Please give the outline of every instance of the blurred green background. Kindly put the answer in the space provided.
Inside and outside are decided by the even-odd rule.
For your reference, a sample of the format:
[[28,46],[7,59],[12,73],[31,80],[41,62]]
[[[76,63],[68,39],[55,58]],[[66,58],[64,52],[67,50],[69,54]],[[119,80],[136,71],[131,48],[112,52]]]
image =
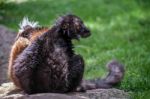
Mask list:
[[19,26],[18,25],[24,16],[29,16],[30,20],[34,20],[39,21],[40,25],[45,26],[49,26],[53,24],[58,16],[68,13],[72,13],[82,18],[85,23],[90,29],[92,33],[91,37],[85,39],[81,39],[80,42],[74,40],[75,48],[76,52],[80,54],[84,57],[86,65],[85,78],[88,79],[99,77],[104,77],[107,70],[105,66],[109,61],[113,59],[117,59],[121,61],[125,65],[126,71],[125,77],[120,86],[116,86],[120,89],[127,91],[131,93],[132,98],[139,99],[148,99],[150,95],[149,96],[150,90],[150,31],[150,0],[0,0],[0,24],[4,25],[16,31],[18,31]]

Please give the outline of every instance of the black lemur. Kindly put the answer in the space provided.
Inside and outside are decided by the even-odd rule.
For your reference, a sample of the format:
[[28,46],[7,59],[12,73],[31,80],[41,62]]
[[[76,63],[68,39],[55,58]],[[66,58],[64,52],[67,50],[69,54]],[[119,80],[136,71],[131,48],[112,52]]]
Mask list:
[[[75,55],[75,54],[73,50],[73,46],[71,40],[74,39],[79,39],[79,37],[87,37],[90,35],[90,31],[87,29],[83,23],[80,18],[74,15],[67,15],[59,18],[54,26],[42,33],[30,44],[20,53],[18,54],[16,59],[12,60],[14,61],[11,67],[13,72],[11,76],[13,77],[13,81],[17,81],[17,82],[16,86],[24,90],[28,94],[44,92],[52,92],[61,93],[74,91],[78,88],[76,87],[82,88],[88,90],[88,89],[103,88],[108,88],[113,87],[111,86],[118,83],[122,80],[124,73],[124,69],[122,65],[116,61],[111,62],[108,66],[110,72],[106,78],[101,80],[82,81],[82,84],[81,81],[83,76],[84,70],[84,62],[81,56],[79,55]],[[31,37],[29,36],[25,37],[29,40],[32,38],[28,38],[26,37]]]

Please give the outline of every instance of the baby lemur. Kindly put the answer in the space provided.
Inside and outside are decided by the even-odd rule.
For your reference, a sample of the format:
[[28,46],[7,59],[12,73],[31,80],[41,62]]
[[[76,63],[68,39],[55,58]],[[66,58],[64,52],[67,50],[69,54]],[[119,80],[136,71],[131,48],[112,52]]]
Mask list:
[[48,30],[48,28],[44,27],[38,27],[38,23],[36,22],[31,22],[27,19],[29,18],[24,18],[21,24],[20,25],[20,29],[16,38],[15,42],[12,47],[10,55],[8,70],[8,75],[9,79],[13,81],[15,85],[19,87],[20,86],[18,81],[17,80],[16,76],[14,75],[13,70],[12,68],[15,60],[22,51],[29,45],[39,36]]
[[99,88],[109,88],[118,83],[122,80],[124,73],[124,69],[122,65],[116,61],[112,61],[108,66],[109,70],[109,74],[108,75],[105,79],[89,80],[82,80],[83,75],[84,71],[84,62],[81,56],[79,55],[75,55],[74,51],[73,50],[73,46],[71,40],[74,39],[79,39],[79,37],[87,37],[90,35],[90,31],[85,27],[81,19],[78,17],[74,15],[66,15],[59,18],[54,26],[53,25],[51,29],[46,28],[32,27],[32,25],[26,24],[23,31],[19,32],[18,37],[16,41],[13,46],[10,57],[9,66],[9,76],[12,80],[16,86],[24,90],[28,94],[44,92],[54,92],[61,93],[74,91],[78,88],[85,89],[85,90]]

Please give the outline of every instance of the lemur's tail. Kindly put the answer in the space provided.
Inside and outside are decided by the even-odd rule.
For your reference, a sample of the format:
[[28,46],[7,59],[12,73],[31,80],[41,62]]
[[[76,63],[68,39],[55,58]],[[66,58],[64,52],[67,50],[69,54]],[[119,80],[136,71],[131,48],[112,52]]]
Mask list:
[[124,66],[122,64],[115,60],[112,61],[107,64],[107,69],[108,67],[109,72],[105,78],[101,79],[100,78],[93,80],[83,80],[81,84],[81,86],[84,90],[88,90],[102,88],[108,89],[106,88],[111,88],[120,83],[122,80],[124,76],[124,71],[125,73]]

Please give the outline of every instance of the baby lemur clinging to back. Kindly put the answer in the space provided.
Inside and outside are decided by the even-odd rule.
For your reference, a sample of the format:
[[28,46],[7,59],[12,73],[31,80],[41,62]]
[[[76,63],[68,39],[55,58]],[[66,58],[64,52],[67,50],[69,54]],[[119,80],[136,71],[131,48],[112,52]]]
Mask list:
[[[104,88],[108,88],[112,87],[112,85],[119,83],[123,77],[124,71],[123,66],[117,62],[115,61],[111,62],[108,66],[109,70],[110,73],[108,75],[105,79],[89,80],[81,82],[84,70],[84,62],[81,56],[79,55],[75,55],[74,51],[73,50],[73,46],[71,40],[74,39],[79,39],[79,37],[88,37],[90,34],[89,30],[85,27],[83,23],[79,17],[72,15],[67,15],[58,19],[56,23],[52,28],[48,30],[47,28],[43,29],[38,29],[29,25],[26,25],[24,31],[21,32],[17,41],[16,41],[14,45],[18,45],[16,43],[20,38],[22,38],[27,42],[28,42],[26,46],[21,48],[23,50],[18,52],[20,53],[12,53],[15,52],[15,46],[12,50],[10,59],[9,69],[10,73],[10,77],[16,86],[22,89],[26,92],[28,93],[51,92],[56,92],[61,93],[68,92],[76,90],[77,87],[86,89]],[[13,56],[17,56],[18,57],[11,58]],[[41,33],[36,33],[37,31]]]
[[38,27],[38,23],[36,22],[31,22],[27,19],[29,18],[24,18],[22,22],[21,24],[20,22],[20,29],[16,38],[15,42],[12,47],[10,55],[8,70],[8,77],[14,82],[16,86],[19,86],[19,83],[13,74],[13,70],[12,68],[15,60],[22,51],[35,40],[35,39],[48,30],[48,28],[44,27]]

